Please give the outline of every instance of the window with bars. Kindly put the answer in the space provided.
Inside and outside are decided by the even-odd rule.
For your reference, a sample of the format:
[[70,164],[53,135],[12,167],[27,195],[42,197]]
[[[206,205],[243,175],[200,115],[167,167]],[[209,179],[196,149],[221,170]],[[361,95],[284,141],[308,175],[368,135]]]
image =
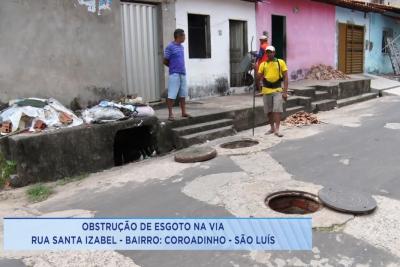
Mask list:
[[389,54],[389,48],[387,46],[387,37],[389,37],[393,38],[393,30],[391,29],[385,29],[383,30],[382,39],[382,53],[385,54]]
[[210,16],[206,15],[188,14],[188,34],[189,54],[189,58],[211,58],[211,52],[210,29]]

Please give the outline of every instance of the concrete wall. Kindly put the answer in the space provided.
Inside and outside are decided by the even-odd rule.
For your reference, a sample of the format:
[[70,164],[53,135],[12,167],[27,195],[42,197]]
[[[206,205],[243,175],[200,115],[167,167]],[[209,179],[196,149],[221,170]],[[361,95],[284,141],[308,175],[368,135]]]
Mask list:
[[271,36],[271,15],[277,15],[286,16],[287,46],[287,62],[289,70],[289,76],[291,80],[301,79],[310,67],[315,64],[320,64],[333,65],[335,62],[335,7],[333,6],[306,0],[270,0],[263,3],[257,3],[257,31],[259,35],[266,30]]
[[189,59],[188,54],[188,42],[184,42],[185,52],[185,57],[187,72],[187,76],[190,98],[204,97],[214,95],[216,90],[216,81],[221,78],[230,80],[229,23],[229,19],[247,21],[248,33],[248,46],[250,49],[251,38],[256,35],[255,14],[255,7],[254,3],[237,0],[204,0],[200,1],[194,0],[176,0],[176,27],[181,28],[188,32],[188,13],[201,14],[210,16],[211,45],[211,58],[203,59]]
[[[393,73],[393,71],[389,56],[382,53],[382,37],[384,28],[392,28],[394,37],[400,33],[400,26],[393,19],[376,13],[366,13],[338,7],[336,9],[336,23],[344,23],[360,25],[365,27],[365,39],[364,70],[365,72],[378,73]],[[335,61],[337,67],[338,57],[338,24],[336,27],[336,48]],[[372,45],[368,44],[372,41]]]
[[84,104],[88,101],[110,96],[121,95],[122,90],[123,57],[120,10],[120,0],[112,0],[111,9],[101,11],[101,13],[88,11],[88,7],[80,4],[77,0],[6,0],[0,2],[0,100],[5,101],[18,97],[53,97],[68,105],[74,97],[79,97]]

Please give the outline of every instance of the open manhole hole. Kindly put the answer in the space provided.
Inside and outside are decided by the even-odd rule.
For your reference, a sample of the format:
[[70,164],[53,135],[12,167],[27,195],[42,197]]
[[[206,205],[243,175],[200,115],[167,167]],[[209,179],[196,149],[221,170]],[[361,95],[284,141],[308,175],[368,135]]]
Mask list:
[[250,147],[254,146],[259,144],[259,142],[251,139],[242,139],[244,140],[239,140],[226,143],[220,145],[221,148],[228,149],[234,149]]
[[313,213],[321,209],[322,205],[319,200],[317,196],[310,193],[305,192],[301,191],[281,191],[269,195],[265,201],[266,205],[270,207],[273,210],[281,213],[288,214],[308,214]]

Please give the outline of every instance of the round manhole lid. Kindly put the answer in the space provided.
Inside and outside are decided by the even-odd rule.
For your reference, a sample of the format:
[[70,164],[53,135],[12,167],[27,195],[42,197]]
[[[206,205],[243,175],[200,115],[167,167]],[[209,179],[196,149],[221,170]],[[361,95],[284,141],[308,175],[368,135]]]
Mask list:
[[225,143],[220,145],[221,148],[228,149],[234,149],[251,147],[259,144],[259,142],[255,140],[249,139],[241,139],[243,140],[238,140]]
[[175,155],[175,160],[176,162],[185,163],[190,163],[206,161],[214,158],[217,156],[217,152],[214,148],[205,146],[206,147],[194,147],[186,149],[180,152]]
[[360,192],[346,189],[338,187],[326,187],[320,190],[318,194],[320,201],[326,206],[335,210],[342,212],[354,214],[366,214],[370,213],[374,211],[377,205],[375,199],[371,196],[367,194]]

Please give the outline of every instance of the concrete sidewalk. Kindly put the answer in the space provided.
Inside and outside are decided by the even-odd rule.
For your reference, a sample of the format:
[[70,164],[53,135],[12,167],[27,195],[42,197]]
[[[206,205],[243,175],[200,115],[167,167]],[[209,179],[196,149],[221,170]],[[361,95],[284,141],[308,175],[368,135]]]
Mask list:
[[[253,96],[250,92],[246,94],[241,94],[226,96],[218,96],[200,100],[191,100],[187,101],[187,112],[194,116],[202,116],[211,114],[243,109],[252,108],[253,104]],[[168,120],[168,109],[165,107],[155,111],[158,118],[162,121]],[[186,120],[186,118],[181,118],[181,112],[179,107],[174,107],[173,112],[176,120]],[[262,107],[263,105],[262,97],[256,97],[255,100],[256,107]]]
[[[211,97],[198,100],[187,100],[187,111],[194,117],[242,109],[252,108],[253,104],[253,95],[251,91],[247,93],[243,93],[226,96],[220,96],[216,95]],[[341,80],[304,80],[294,81],[289,83],[289,91],[306,89],[305,90],[316,87],[329,86],[335,86],[342,82],[356,81],[368,79],[373,79],[366,75],[350,75],[351,79]],[[164,103],[157,109],[156,107],[156,116],[162,121],[166,121],[168,118],[168,111]],[[176,120],[183,120],[186,118],[181,118],[181,113],[180,109],[177,105],[173,110],[174,115]],[[391,81],[395,85],[390,85],[391,86],[400,86],[400,82],[392,81],[388,79],[382,78],[387,83],[382,83],[380,80],[374,83],[379,84],[387,84]],[[262,107],[263,105],[262,97],[256,97],[255,103],[256,107]],[[294,97],[296,96],[289,96],[289,99]],[[242,92],[244,90],[234,90]],[[389,85],[384,87],[386,89]]]
[[372,78],[371,79],[371,91],[379,93],[380,96],[389,95],[396,96],[400,96],[400,82],[395,80],[390,79],[380,76],[378,76],[370,74],[366,74],[363,76]]

